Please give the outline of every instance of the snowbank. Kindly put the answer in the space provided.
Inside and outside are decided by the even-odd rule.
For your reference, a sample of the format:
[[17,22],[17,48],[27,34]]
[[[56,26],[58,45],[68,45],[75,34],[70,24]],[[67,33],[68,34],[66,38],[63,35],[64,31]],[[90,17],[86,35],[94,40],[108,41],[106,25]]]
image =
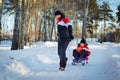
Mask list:
[[24,75],[31,73],[30,72],[29,68],[26,67],[25,64],[21,63],[23,62],[19,62],[15,60],[11,63],[11,64],[7,66],[6,64],[6,67],[7,69],[14,72],[18,73],[23,76]]
[[[88,79],[97,80],[119,80],[120,78],[120,44],[110,43],[103,43],[101,44],[97,42],[88,42],[88,45],[92,54],[91,55],[89,58],[89,64],[83,66],[80,64],[73,66],[71,64],[73,58],[72,56],[72,52],[74,48],[76,48],[77,45],[75,40],[73,40],[69,45],[67,51],[66,51],[68,59],[68,61],[66,69],[64,72],[62,72],[58,70],[59,66],[59,58],[57,54],[57,42],[41,42],[33,43],[34,48],[28,48],[28,49],[12,51],[8,49],[5,50],[3,47],[8,48],[5,44],[0,45],[0,65],[1,63],[0,70],[0,80],[51,80],[90,80]],[[10,43],[8,43],[7,46],[10,46]]]

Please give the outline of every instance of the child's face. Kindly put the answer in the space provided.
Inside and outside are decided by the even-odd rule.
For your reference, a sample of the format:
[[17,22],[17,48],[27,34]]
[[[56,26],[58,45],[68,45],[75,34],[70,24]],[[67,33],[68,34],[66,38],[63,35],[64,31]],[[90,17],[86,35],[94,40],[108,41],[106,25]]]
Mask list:
[[85,45],[84,43],[80,43],[81,48],[82,46],[86,46]]

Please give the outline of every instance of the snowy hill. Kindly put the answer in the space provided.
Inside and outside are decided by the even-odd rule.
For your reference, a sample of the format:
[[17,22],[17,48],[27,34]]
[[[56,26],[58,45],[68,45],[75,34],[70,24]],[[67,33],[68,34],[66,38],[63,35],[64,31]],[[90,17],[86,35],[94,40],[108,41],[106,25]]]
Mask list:
[[74,65],[76,66],[71,65],[72,59],[72,51],[76,46],[76,41],[72,41],[69,45],[68,49],[67,50],[68,63],[67,64],[66,70],[62,72],[58,70],[59,64],[58,66],[59,60],[59,58],[57,54],[57,42],[40,42],[34,43],[34,47],[30,49],[30,48],[26,47],[28,48],[23,50],[18,50],[12,51],[8,49],[11,43],[7,42],[1,45],[0,46],[0,80],[91,80],[119,80],[120,78],[120,44],[110,43],[105,43],[101,44],[97,42],[88,42],[91,53],[92,53],[90,57],[89,58],[89,63],[84,66],[80,65],[82,64]]

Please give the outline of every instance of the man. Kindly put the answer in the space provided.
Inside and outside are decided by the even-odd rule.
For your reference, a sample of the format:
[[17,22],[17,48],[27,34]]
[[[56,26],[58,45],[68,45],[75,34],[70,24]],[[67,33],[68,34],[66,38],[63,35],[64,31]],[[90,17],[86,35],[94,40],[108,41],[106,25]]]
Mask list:
[[60,60],[59,66],[60,65],[59,69],[60,71],[64,71],[66,66],[67,61],[66,52],[67,47],[69,43],[73,38],[74,40],[74,38],[72,34],[72,25],[70,24],[70,20],[67,18],[65,16],[61,11],[57,10],[55,13],[56,22],[58,33],[58,53]]

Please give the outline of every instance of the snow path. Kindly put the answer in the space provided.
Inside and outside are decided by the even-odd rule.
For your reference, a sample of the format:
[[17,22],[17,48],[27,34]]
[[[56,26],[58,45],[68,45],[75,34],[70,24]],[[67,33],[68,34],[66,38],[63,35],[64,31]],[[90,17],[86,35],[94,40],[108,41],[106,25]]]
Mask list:
[[[112,58],[116,56],[111,54],[115,53],[120,52],[120,51],[117,46],[110,47],[110,45],[104,44],[94,43],[90,43],[89,46],[91,52],[91,56],[89,58],[89,64],[87,64],[84,66],[80,65],[82,64],[74,65],[76,66],[71,65],[72,59],[72,50],[76,47],[75,43],[70,44],[67,50],[68,61],[67,65],[66,70],[62,72],[58,70],[59,66],[58,64],[59,60],[57,53],[57,44],[55,43],[46,43],[31,49],[22,50],[16,51],[0,51],[0,60],[0,80],[119,80],[120,78],[120,72],[119,74],[120,69],[118,69],[119,67],[117,67],[120,62],[117,63],[116,61]],[[12,57],[15,59],[8,59]],[[118,55],[117,57],[119,57]],[[53,46],[50,46],[51,45]],[[117,50],[119,51],[116,51]]]

